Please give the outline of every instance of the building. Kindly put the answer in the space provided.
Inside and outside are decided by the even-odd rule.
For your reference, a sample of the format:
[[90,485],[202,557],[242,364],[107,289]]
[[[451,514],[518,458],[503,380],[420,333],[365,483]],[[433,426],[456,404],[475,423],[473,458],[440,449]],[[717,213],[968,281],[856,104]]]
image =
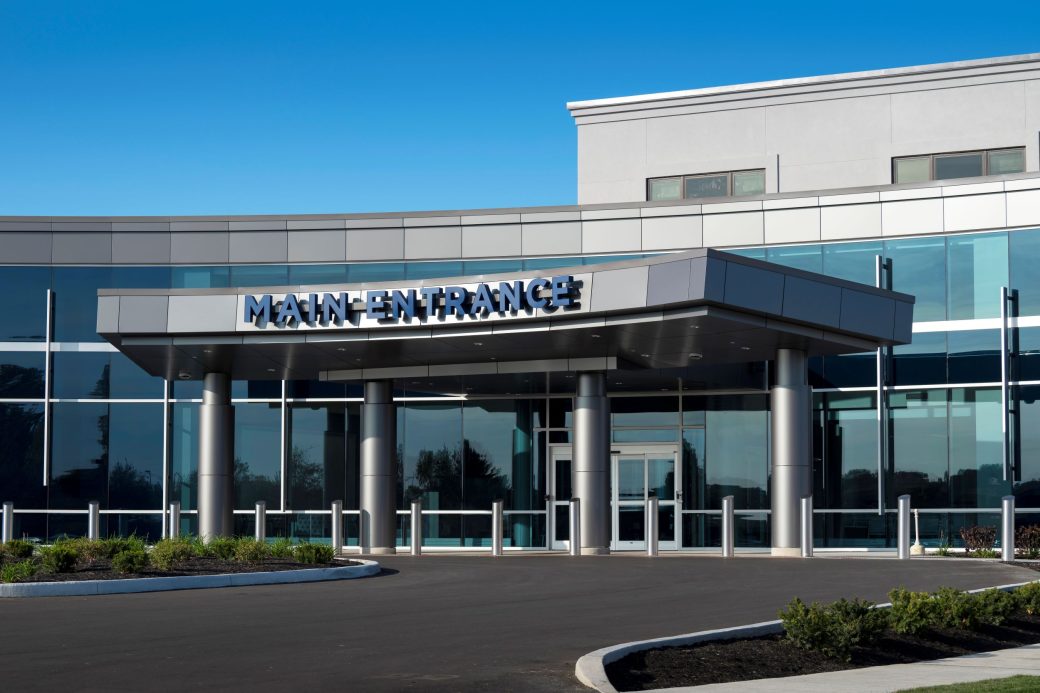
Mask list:
[[182,503],[182,531],[250,533],[255,501],[267,502],[269,536],[330,537],[330,502],[342,499],[346,543],[379,552],[408,541],[408,501],[423,501],[425,546],[461,550],[490,545],[492,500],[504,499],[506,547],[566,549],[569,498],[581,497],[582,549],[589,553],[644,547],[646,503],[656,497],[662,550],[718,546],[721,498],[735,498],[738,546],[797,551],[797,500],[813,493],[818,547],[879,547],[893,545],[895,497],[907,493],[920,510],[924,542],[953,541],[964,524],[994,524],[1001,496],[1015,493],[1022,523],[1040,516],[1040,193],[1040,54],[568,104],[579,128],[578,206],[396,214],[118,218],[0,217],[0,285],[18,310],[0,329],[0,497],[15,504],[15,534],[39,537],[83,533],[87,502],[99,500],[108,532],[161,535],[169,501]]

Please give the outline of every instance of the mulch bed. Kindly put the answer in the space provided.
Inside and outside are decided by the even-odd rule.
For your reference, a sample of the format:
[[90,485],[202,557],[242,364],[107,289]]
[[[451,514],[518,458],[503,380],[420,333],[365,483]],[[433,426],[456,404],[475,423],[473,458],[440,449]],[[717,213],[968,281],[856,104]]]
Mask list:
[[85,564],[79,564],[73,573],[49,573],[42,571],[27,579],[19,582],[51,582],[97,580],[208,575],[234,573],[267,572],[332,567],[360,564],[355,561],[342,560],[326,564],[307,564],[285,559],[268,559],[259,563],[249,563],[213,558],[194,558],[177,564],[175,570],[163,571],[151,566],[139,573],[126,574],[113,571],[108,560],[100,560]]
[[900,635],[890,632],[873,647],[854,648],[850,664],[830,659],[817,652],[798,649],[778,635],[752,639],[717,641],[685,647],[663,648],[634,653],[606,666],[606,673],[618,691],[632,691],[801,675],[892,664],[911,663],[1040,643],[1040,616],[1020,614],[1001,626],[986,626],[975,632],[956,630],[929,631],[917,637]]

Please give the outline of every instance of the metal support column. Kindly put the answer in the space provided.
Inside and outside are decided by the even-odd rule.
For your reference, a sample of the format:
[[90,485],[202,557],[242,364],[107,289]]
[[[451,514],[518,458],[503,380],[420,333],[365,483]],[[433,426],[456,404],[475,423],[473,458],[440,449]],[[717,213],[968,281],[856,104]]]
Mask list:
[[1011,495],[1002,497],[1001,512],[1001,560],[1007,562],[1013,561],[1015,557],[1015,497]]
[[572,497],[569,502],[569,555],[574,556],[581,556],[581,522],[580,509],[581,503],[578,498]]
[[735,534],[734,496],[730,495],[723,498],[722,503],[721,529],[722,551],[722,558],[734,558]]
[[646,531],[646,552],[648,557],[656,557],[659,553],[659,531],[658,527],[659,519],[659,500],[656,496],[648,499],[646,506],[646,519],[645,523]]
[[6,543],[13,540],[14,506],[12,502],[4,502],[2,516],[2,529],[0,529],[0,543]]
[[266,542],[266,502],[261,500],[255,503],[255,528],[254,537],[257,542]]
[[396,552],[396,483],[397,479],[395,455],[396,439],[396,417],[392,381],[367,381],[364,386],[364,403],[362,409],[361,477],[360,509],[362,534],[361,539],[362,553],[381,554],[392,554]]
[[234,410],[231,404],[231,384],[229,375],[222,373],[206,373],[203,382],[203,399],[199,415],[198,505],[199,535],[206,542],[216,537],[224,537],[233,535],[233,480],[234,440]]
[[800,556],[801,550],[799,507],[800,499],[812,492],[811,464],[812,444],[811,393],[808,383],[808,361],[805,351],[781,348],[777,350],[774,387],[771,391],[771,438],[772,460],[771,495],[772,556]]
[[577,390],[573,418],[573,435],[572,486],[574,495],[581,499],[581,520],[580,553],[584,555],[609,554],[611,530],[610,505],[610,459],[609,402],[606,395],[606,382],[603,372],[583,372],[578,374]]
[[411,502],[410,519],[410,554],[413,556],[420,556],[422,551],[422,531],[421,500],[416,499]]
[[897,500],[898,515],[897,534],[897,554],[899,559],[904,560],[909,559],[911,555],[910,550],[910,495],[900,495]]
[[336,500],[331,503],[331,544],[335,555],[338,556],[342,554],[344,544],[343,523],[343,500]]
[[813,555],[813,545],[814,541],[813,532],[813,500],[811,495],[802,498],[800,507],[801,511],[801,557],[810,559]]
[[169,521],[167,536],[172,539],[177,539],[180,534],[181,510],[181,505],[179,501],[172,501],[169,506],[168,523]]
[[504,535],[503,537],[504,504],[504,500],[494,500],[492,506],[492,556],[503,556],[503,551]]

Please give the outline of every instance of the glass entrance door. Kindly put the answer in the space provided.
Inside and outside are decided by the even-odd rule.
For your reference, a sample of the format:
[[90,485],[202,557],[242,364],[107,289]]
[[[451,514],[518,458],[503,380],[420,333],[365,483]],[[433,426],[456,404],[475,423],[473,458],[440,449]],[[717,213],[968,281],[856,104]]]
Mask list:
[[569,550],[569,503],[572,496],[571,481],[571,467],[572,455],[570,447],[555,446],[551,448],[549,476],[551,483],[549,502],[549,519],[550,547],[555,550]]
[[677,528],[679,507],[677,491],[680,487],[678,478],[677,449],[673,446],[656,446],[652,448],[617,451],[612,456],[612,500],[613,526],[612,549],[617,550],[646,550],[646,512],[648,499],[654,497],[658,498],[658,540],[660,550],[676,550],[679,544]]

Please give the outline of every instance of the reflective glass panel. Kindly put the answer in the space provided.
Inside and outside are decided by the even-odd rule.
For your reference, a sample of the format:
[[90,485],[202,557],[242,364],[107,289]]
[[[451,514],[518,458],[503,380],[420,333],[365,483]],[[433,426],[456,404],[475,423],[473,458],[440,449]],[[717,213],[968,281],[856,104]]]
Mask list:
[[523,260],[523,269],[526,271],[548,269],[573,266],[577,266],[582,264],[582,258],[578,257],[556,257],[552,258],[543,258],[527,259]]
[[649,183],[649,198],[651,201],[658,200],[678,200],[681,196],[681,179],[677,177],[673,178],[652,179]]
[[230,266],[194,266],[192,267],[173,267],[171,273],[171,288],[224,288],[230,286]]
[[766,248],[755,248],[733,249],[725,251],[727,252],[741,256],[755,259],[766,260]]
[[877,377],[876,366],[876,355],[873,351],[868,353],[828,356],[823,358],[823,374],[819,387],[863,387],[876,384]]
[[484,400],[464,403],[463,412],[463,462],[463,504],[466,509],[490,509],[493,500],[504,499],[506,509],[517,510],[539,509],[543,507],[545,494],[544,471],[539,463],[541,456],[536,453],[533,432],[534,422],[534,408],[529,400]]
[[161,404],[114,404],[109,405],[109,438],[108,507],[116,509],[162,509],[163,432],[163,410]]
[[290,410],[290,418],[287,493],[290,508],[296,510],[327,509],[333,500],[342,500],[344,509],[357,509],[359,505],[359,454],[360,404],[332,403],[311,404],[293,403]]
[[949,319],[968,319],[1000,317],[1000,287],[1008,285],[1008,241],[1006,233],[987,233],[958,236],[951,236],[948,240],[948,281]]
[[933,333],[917,333],[913,335],[913,340],[910,344],[894,346],[893,351],[891,384],[900,385],[918,385],[947,383],[947,360],[946,333],[942,332]]
[[1015,148],[1017,149],[999,150],[991,151],[987,153],[988,162],[988,175],[994,175],[1023,172],[1025,169],[1025,148]]
[[768,248],[766,257],[768,261],[789,267],[822,274],[823,268],[822,248],[818,245],[800,245],[784,247]]
[[249,287],[282,286],[289,284],[289,274],[288,267],[284,265],[237,265],[231,267],[230,281],[232,287]]
[[197,496],[198,468],[197,462],[199,421],[198,417],[199,405],[194,403],[173,403],[171,407],[170,470],[171,474],[170,499],[181,503],[182,509],[197,509]]
[[893,183],[911,183],[927,181],[931,179],[931,158],[927,156],[921,157],[900,158],[894,160]]
[[675,462],[673,457],[662,457],[648,456],[647,461],[648,485],[648,492],[663,501],[670,501],[675,499]]
[[641,500],[645,498],[644,461],[642,457],[623,457],[618,457],[618,475],[617,479],[618,489],[617,493],[619,500]]
[[1000,335],[999,330],[974,330],[948,333],[948,351],[949,355],[948,374],[950,383],[975,383],[1000,381],[1000,366],[999,353]]
[[360,263],[350,265],[348,269],[349,282],[356,283],[401,280],[405,278],[405,263]]
[[682,507],[689,509],[706,509],[704,504],[705,488],[705,459],[704,455],[705,437],[704,428],[684,429],[682,442],[683,488]]
[[162,289],[169,288],[171,283],[171,268],[167,266],[116,266],[111,268],[112,278],[112,288],[149,288]]
[[403,493],[399,501],[401,508],[406,508],[412,499],[422,499],[424,510],[462,509],[462,409],[459,402],[442,403],[408,403],[398,407],[398,445],[402,453]]
[[1009,232],[1010,277],[1011,287],[1019,291],[1019,315],[1040,315],[1040,229],[1030,229]]
[[765,174],[764,170],[757,170],[755,171],[748,171],[734,172],[732,176],[733,196],[755,195],[761,195],[765,193]]
[[728,174],[715,175],[690,177],[685,178],[685,198],[703,198],[727,196],[729,192]]
[[47,290],[51,288],[51,269],[47,267],[8,267],[0,267],[0,292],[5,296],[18,297],[19,307],[18,319],[0,321],[0,341],[14,341],[43,342],[46,336]]
[[[761,410],[708,410],[706,414],[706,499],[708,508],[720,508],[722,498],[728,495],[735,496],[736,508],[768,508],[768,412]],[[764,403],[759,397],[743,397],[743,405],[750,408]]]
[[645,509],[643,505],[619,506],[617,516],[617,528],[618,540],[624,542],[641,542],[645,540]]
[[909,494],[917,507],[950,507],[947,412],[947,390],[920,390],[916,391],[896,391],[889,393],[891,452],[890,466],[895,470],[891,483],[886,485],[888,494],[887,505],[894,507],[898,495]]
[[521,260],[484,260],[482,261],[468,261],[463,263],[463,274],[466,276],[503,274],[522,271],[523,263]]
[[97,289],[102,288],[112,288],[111,267],[55,267],[53,271],[54,299],[54,341],[65,342],[87,341],[92,342],[103,341],[96,331],[97,309]]
[[968,177],[983,176],[983,162],[982,153],[959,154],[936,156],[934,160],[935,172],[935,180],[941,180]]
[[90,501],[98,500],[102,507],[106,507],[109,452],[109,410],[107,404],[67,403],[53,403],[52,408],[52,438],[51,483],[49,491],[49,508],[66,508],[85,509]]
[[53,354],[53,397],[60,399],[80,399],[84,398],[103,399],[109,398],[110,371],[110,354],[106,352],[64,352],[60,351]]
[[1021,507],[1040,507],[1040,386],[1023,386],[1016,389],[1018,400],[1017,406],[1018,416],[1012,419],[1015,435],[1018,441],[1016,479],[1014,490],[1017,504]]
[[1,352],[0,357],[0,399],[39,398],[44,398],[44,380],[45,354],[41,352]]
[[15,504],[16,508],[42,509],[46,507],[46,489],[43,485],[43,404],[0,404],[0,439],[3,443],[0,447],[0,497]]
[[1002,497],[1011,492],[1010,483],[1003,481],[1002,460],[1003,456],[999,389],[970,389],[956,388],[950,392],[949,432],[951,507],[999,507]]
[[941,237],[915,238],[885,242],[885,255],[893,261],[892,276],[894,290],[915,295],[914,322],[946,320],[946,262],[945,239]]
[[264,500],[269,510],[280,509],[281,447],[281,416],[280,405],[256,403],[239,403],[234,405],[235,440],[234,489],[237,509],[254,509],[256,501]]
[[463,275],[463,263],[459,262],[408,262],[405,268],[405,279],[420,279],[446,277],[457,277]]
[[876,399],[872,394],[854,393],[826,393],[818,396],[823,409],[818,411],[816,439],[814,443],[814,480],[818,508],[877,508],[877,426]]
[[865,242],[861,243],[846,243],[824,244],[823,249],[823,273],[830,276],[873,286],[876,284],[876,257],[883,254],[882,244],[878,242]]
[[613,397],[609,399],[611,411],[611,422],[614,427],[626,427],[677,426],[679,422],[679,401],[677,397]]
[[297,265],[289,265],[289,284],[296,285],[341,284],[348,282],[348,267],[344,264]]
[[677,440],[678,434],[678,428],[670,428],[666,429],[615,429],[612,433],[612,440],[619,443],[628,442],[673,442]]
[[1016,380],[1040,380],[1040,328],[1020,328],[1016,330],[1009,330],[1013,338],[1017,335],[1017,340],[1013,339],[1013,343],[1017,342],[1018,358],[1011,360],[1012,368],[1012,378]]

